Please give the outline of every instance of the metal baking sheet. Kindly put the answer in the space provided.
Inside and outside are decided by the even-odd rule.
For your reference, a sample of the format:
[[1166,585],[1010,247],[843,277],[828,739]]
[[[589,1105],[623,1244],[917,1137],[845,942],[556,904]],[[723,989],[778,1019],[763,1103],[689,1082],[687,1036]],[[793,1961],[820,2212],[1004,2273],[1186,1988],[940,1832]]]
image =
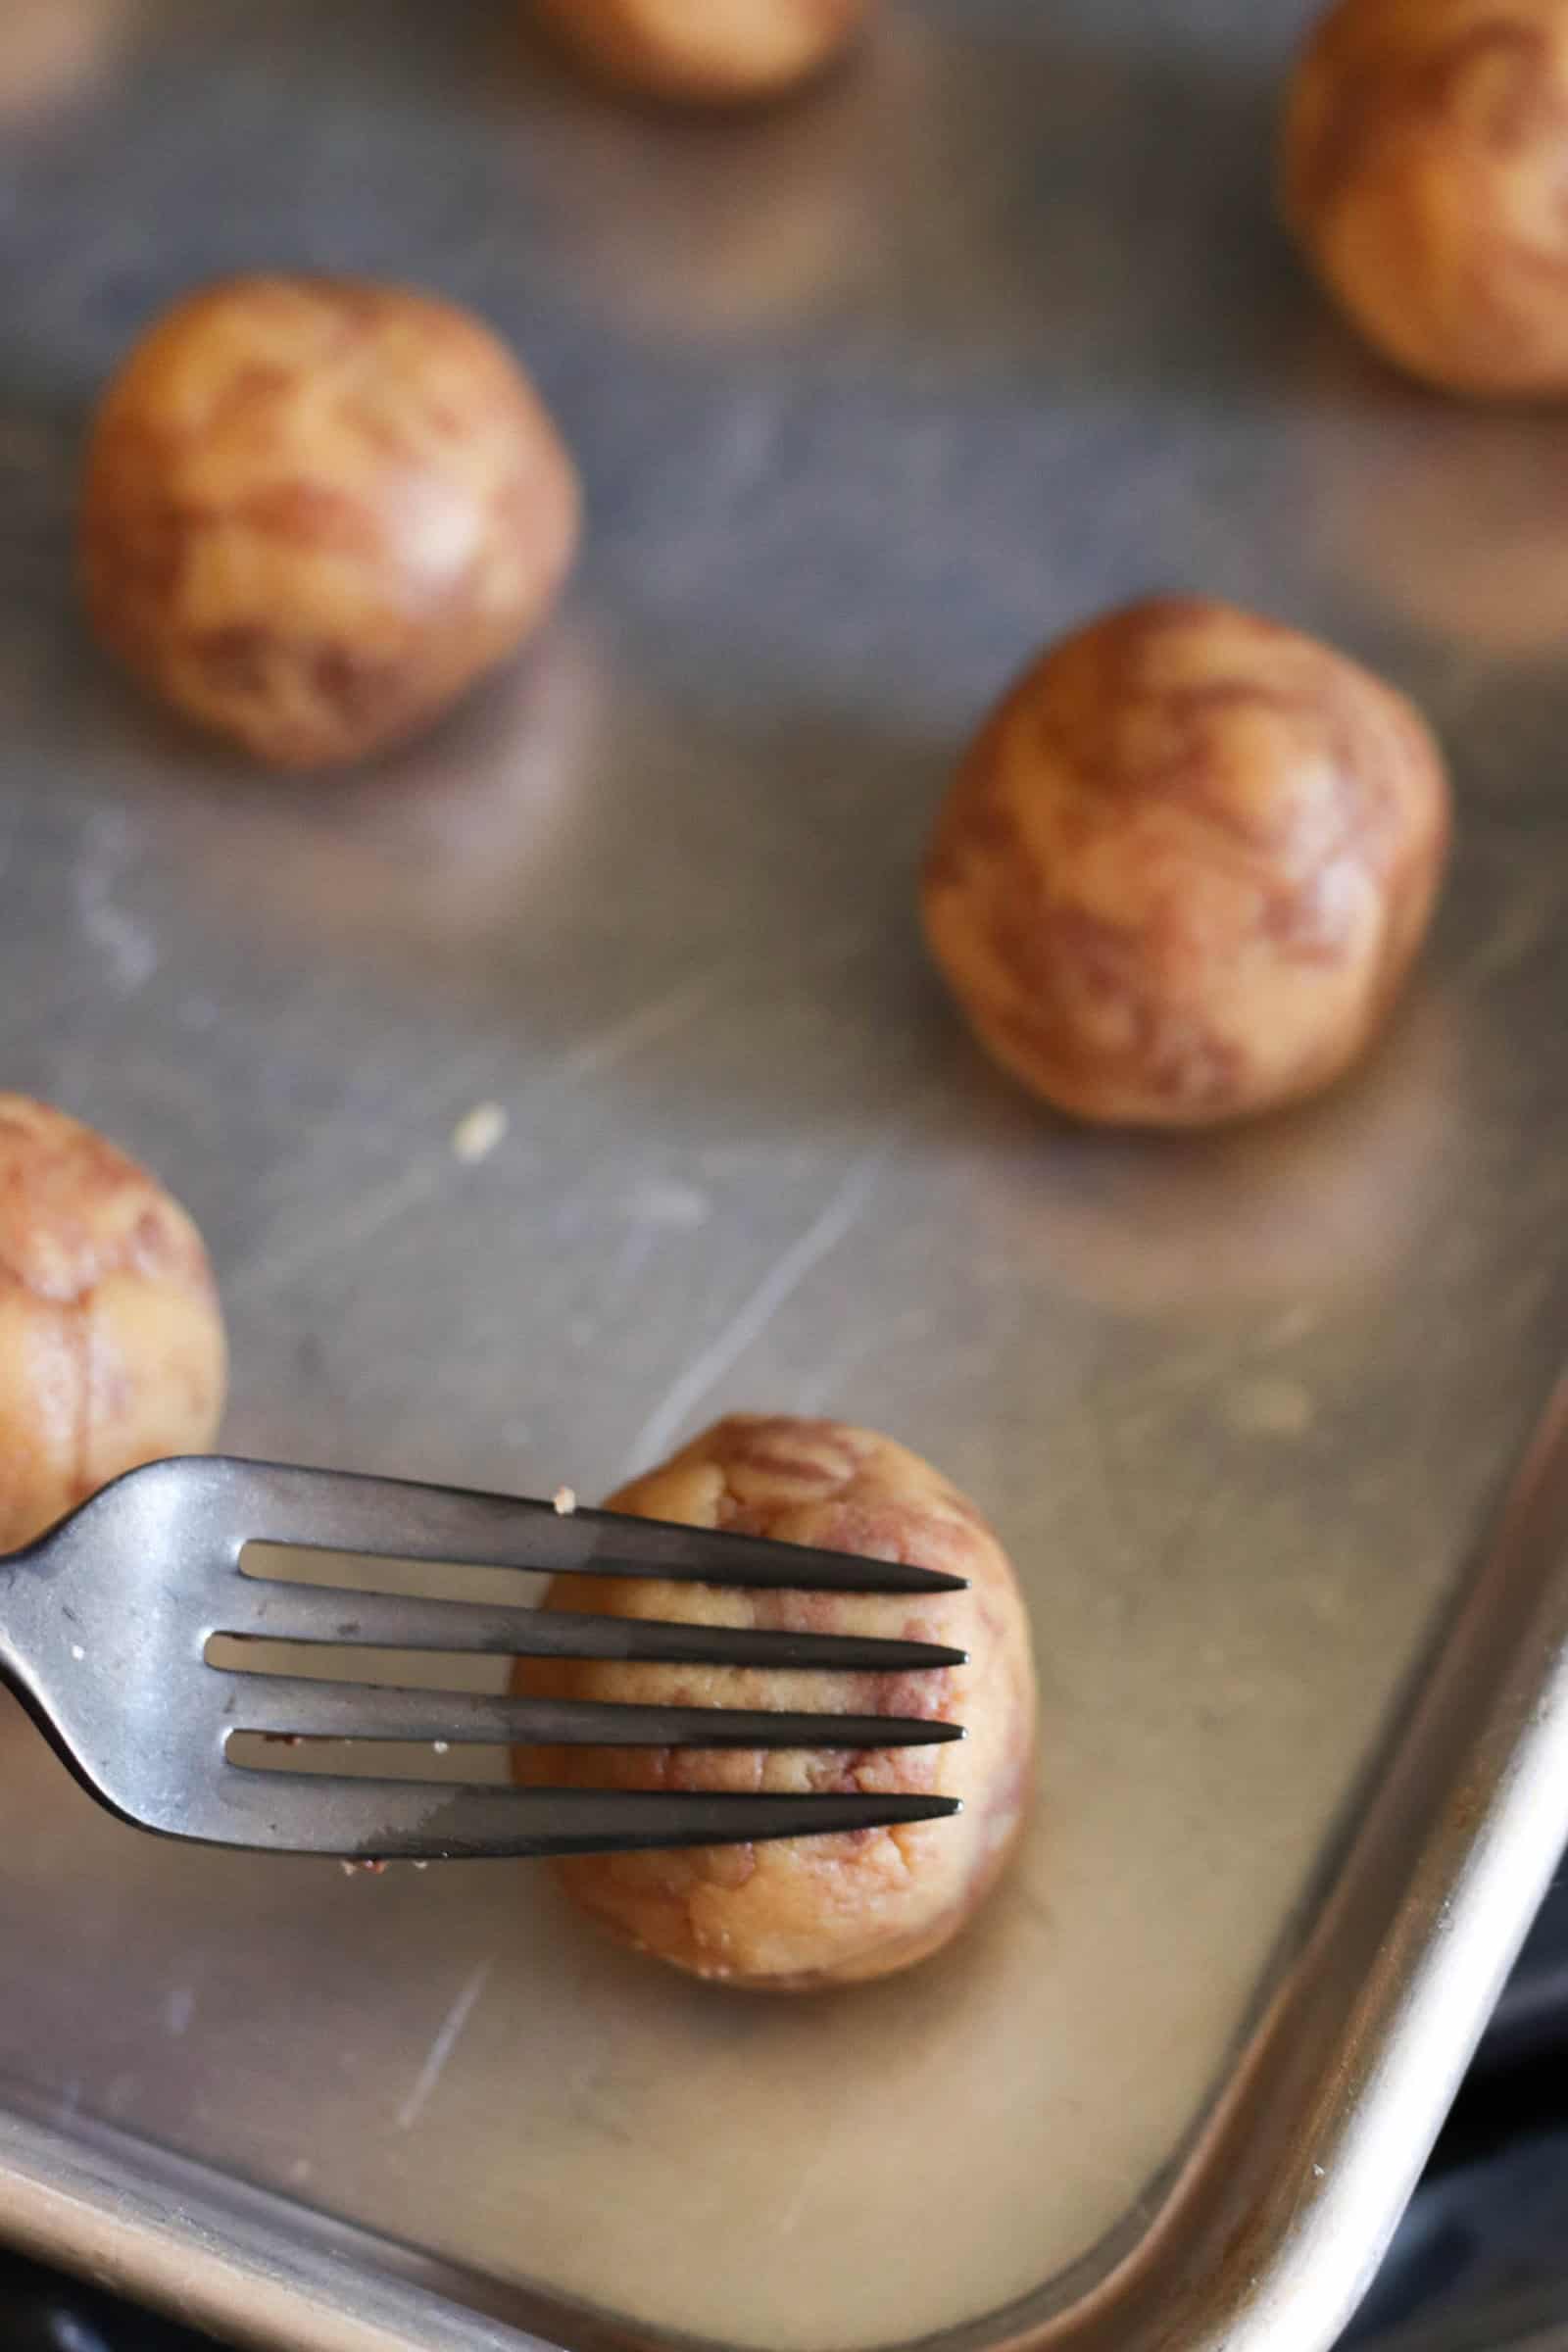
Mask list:
[[[97,1814],[11,1707],[0,1716],[0,2228],[266,2346],[449,2348],[682,2333],[773,2352],[1010,2340],[1325,2345],[1377,2253],[1568,1825],[1568,1469],[1547,1443],[1504,1543],[1489,1531],[1562,1348],[1568,484],[1559,420],[1468,414],[1397,383],[1355,350],[1297,273],[1270,220],[1269,132],[1298,0],[912,0],[889,6],[862,59],[799,105],[748,122],[657,119],[587,94],[526,49],[507,0],[10,0],[1,14],[0,1015],[6,1075],[123,1137],[189,1200],[218,1255],[234,1342],[233,1448],[494,1486],[595,1493],[725,1405],[830,1412],[884,1425],[947,1468],[998,1520],[1028,1588],[1042,1666],[1040,1793],[1021,1865],[972,1935],[905,1982],[798,2006],[728,2000],[603,1947],[527,1867],[363,1877],[152,1843]],[[1059,1125],[982,1065],[926,970],[910,911],[918,851],[956,750],[999,686],[1042,639],[1110,601],[1165,584],[1221,592],[1331,635],[1413,691],[1448,742],[1461,803],[1460,852],[1433,956],[1383,1053],[1319,1108],[1217,1140],[1137,1141]],[[195,277],[279,263],[385,272],[471,302],[517,341],[570,436],[589,490],[586,559],[538,651],[423,745],[349,782],[260,780],[146,710],[83,646],[68,579],[73,480],[85,410],[130,334]],[[449,1138],[480,1101],[511,1118],[491,1157],[463,1165]]]

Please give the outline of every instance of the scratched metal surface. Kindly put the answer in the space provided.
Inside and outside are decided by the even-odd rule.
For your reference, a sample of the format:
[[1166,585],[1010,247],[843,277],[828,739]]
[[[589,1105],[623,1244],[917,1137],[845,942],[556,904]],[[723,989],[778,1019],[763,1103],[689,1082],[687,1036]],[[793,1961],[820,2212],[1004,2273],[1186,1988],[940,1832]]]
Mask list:
[[[1563,1208],[1568,475],[1556,424],[1439,407],[1360,359],[1297,275],[1268,218],[1268,128],[1299,0],[932,1],[895,8],[855,72],[766,121],[711,127],[617,112],[516,48],[504,5],[403,0],[12,0],[0,17],[0,813],[3,1073],[123,1137],[187,1198],[216,1250],[234,1341],[234,1448],[491,1485],[596,1492],[722,1406],[747,1403],[869,1419],[934,1456],[995,1514],[1030,1591],[1044,1685],[1040,1801],[1023,1862],[983,1924],[951,1957],[876,1993],[802,2007],[729,2003],[599,1947],[527,1868],[360,1879],[141,1842],[85,1804],[12,1708],[1,1715],[0,2065],[24,2107],[85,2138],[99,2123],[469,2268],[496,2312],[540,2313],[521,2287],[784,2352],[946,2329],[1049,2287],[1136,2219],[1207,2102],[1278,1959],[1311,1924],[1316,1867],[1443,1608],[1562,1343],[1552,1287]],[[1161,1146],[1068,1131],[980,1066],[925,970],[911,918],[912,873],[954,753],[1003,680],[1045,636],[1111,599],[1172,582],[1233,595],[1333,635],[1417,694],[1452,749],[1463,823],[1436,951],[1386,1052],[1333,1102],[1253,1133]],[[517,341],[566,428],[589,488],[587,557],[538,653],[423,746],[350,784],[260,782],[147,712],[82,645],[68,584],[71,489],[83,413],[129,335],[195,276],[292,262],[407,275],[475,304]],[[504,1104],[511,1130],[482,1165],[462,1165],[448,1139],[480,1101]]]

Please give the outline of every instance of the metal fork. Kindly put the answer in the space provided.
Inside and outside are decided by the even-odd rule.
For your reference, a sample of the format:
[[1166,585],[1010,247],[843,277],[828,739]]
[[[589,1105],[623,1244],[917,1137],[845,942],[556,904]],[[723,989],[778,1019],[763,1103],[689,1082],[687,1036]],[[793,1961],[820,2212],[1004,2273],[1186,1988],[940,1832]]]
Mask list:
[[[925,1642],[647,1621],[291,1583],[240,1563],[251,1544],[522,1571],[668,1579],[758,1589],[917,1594],[963,1590],[964,1579],[924,1569],[520,1498],[213,1456],[163,1460],[123,1475],[28,1547],[0,1559],[0,1670],[80,1783],[121,1819],[162,1834],[219,1844],[367,1859],[517,1856],[756,1840],[924,1821],[958,1811],[953,1798],[888,1794],[705,1794],[527,1788],[245,1767],[226,1752],[242,1731],[297,1740],[877,1749],[961,1738],[958,1726],[913,1717],[609,1704],[371,1685],[354,1679],[357,1649],[904,1672],[963,1663],[963,1651]],[[234,1671],[206,1660],[217,1637],[333,1645],[344,1680]]]

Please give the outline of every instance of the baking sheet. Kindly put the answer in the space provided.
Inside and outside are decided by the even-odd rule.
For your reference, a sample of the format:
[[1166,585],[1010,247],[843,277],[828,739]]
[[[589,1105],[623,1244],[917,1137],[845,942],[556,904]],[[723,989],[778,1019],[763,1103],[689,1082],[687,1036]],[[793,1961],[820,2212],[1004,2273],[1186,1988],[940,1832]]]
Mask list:
[[[185,1196],[216,1250],[234,1342],[233,1449],[529,1491],[597,1492],[727,1405],[833,1413],[880,1424],[942,1464],[998,1521],[1030,1593],[1043,1678],[1039,1804],[1021,1865],[975,1933],[907,1982],[801,2006],[724,2000],[601,1947],[533,1870],[483,1866],[366,1878],[153,1844],[95,1813],[12,1707],[1,1716],[0,2071],[51,2144],[172,2150],[194,2249],[221,2265],[225,2181],[240,2180],[449,2264],[451,2327],[466,2298],[576,2341],[584,2303],[623,2325],[803,2352],[1069,2316],[1144,2236],[1256,2022],[1299,1978],[1341,1854],[1562,1350],[1563,1029],[1568,467],[1546,420],[1473,416],[1400,386],[1353,350],[1293,270],[1267,209],[1269,123],[1299,5],[933,0],[891,8],[862,61],[799,106],[748,123],[628,114],[558,75],[490,0],[63,0],[0,21],[0,1015],[5,1076],[122,1137]],[[1450,746],[1460,797],[1460,852],[1435,953],[1383,1053],[1326,1104],[1246,1134],[1158,1145],[1061,1126],[980,1065],[924,966],[911,915],[915,862],[956,750],[996,689],[1043,638],[1114,599],[1172,584],[1233,596],[1336,638],[1417,695]],[[69,588],[69,515],[81,418],[129,335],[194,277],[281,263],[406,276],[475,305],[515,340],[566,428],[588,484],[586,559],[544,642],[425,744],[348,783],[260,781],[146,711],[81,644]],[[479,1166],[453,1153],[452,1130],[490,1100],[511,1128]],[[263,2339],[303,2344],[302,2321],[257,2306]],[[1544,1689],[1550,1638],[1538,1624],[1525,1680]],[[23,48],[28,14],[74,38]]]

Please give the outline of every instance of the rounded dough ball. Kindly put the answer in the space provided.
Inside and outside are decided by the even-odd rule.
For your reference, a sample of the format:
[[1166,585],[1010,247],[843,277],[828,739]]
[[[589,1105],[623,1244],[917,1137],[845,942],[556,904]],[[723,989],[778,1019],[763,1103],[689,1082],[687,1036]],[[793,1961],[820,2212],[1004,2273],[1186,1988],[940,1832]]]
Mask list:
[[1295,71],[1283,125],[1283,198],[1289,223],[1326,285],[1384,355],[1434,385],[1481,396],[1542,396],[1568,392],[1568,214],[1562,202],[1563,159],[1568,146],[1568,12],[1559,0],[1343,0],[1320,23]]
[[1048,652],[1023,675],[977,739],[938,820],[923,884],[929,943],[984,1046],[1022,1081],[1063,1110],[1098,1121],[1192,1128],[1250,1114],[1317,1093],[1358,1056],[1387,1014],[1429,923],[1450,826],[1446,783],[1438,748],[1410,703],[1362,668],[1310,638],[1217,602],[1173,598],[1132,607],[1101,620]]
[[998,1876],[1018,1832],[1031,1783],[1035,1691],[1028,1623],[1008,1559],[973,1506],[928,1464],[884,1437],[833,1421],[733,1415],[612,1498],[611,1507],[659,1520],[724,1528],[950,1571],[969,1579],[968,1591],[909,1597],[721,1591],[687,1584],[559,1578],[545,1605],[629,1616],[930,1640],[969,1650],[965,1667],[901,1675],[832,1675],[686,1667],[527,1662],[518,1685],[535,1692],[607,1700],[913,1714],[966,1725],[964,1742],[864,1753],[576,1749],[524,1756],[521,1768],[542,1784],[711,1791],[890,1790],[961,1795],[961,1816],[880,1831],[730,1847],[577,1857],[557,1865],[565,1889],[582,1908],[623,1941],[702,1977],[755,1989],[805,1990],[885,1976],[937,1950],[969,1919]]
[[175,305],[138,343],[104,396],[90,440],[81,506],[81,577],[90,619],[103,641],[156,694],[277,768],[353,761],[417,730],[525,639],[549,608],[572,556],[579,518],[573,467],[544,407],[510,353],[484,325],[450,304],[399,288],[326,277],[260,275],[229,278]]
[[536,12],[562,45],[589,69],[629,91],[681,102],[724,104],[775,97],[815,74],[842,51],[868,12],[869,0],[535,0]]
[[0,1549],[24,1544],[116,1476],[149,1459],[207,1448],[216,1435],[225,1394],[226,1352],[219,1303],[203,1242],[189,1217],[149,1174],[89,1128],[63,1113],[20,1095],[0,1095]]

